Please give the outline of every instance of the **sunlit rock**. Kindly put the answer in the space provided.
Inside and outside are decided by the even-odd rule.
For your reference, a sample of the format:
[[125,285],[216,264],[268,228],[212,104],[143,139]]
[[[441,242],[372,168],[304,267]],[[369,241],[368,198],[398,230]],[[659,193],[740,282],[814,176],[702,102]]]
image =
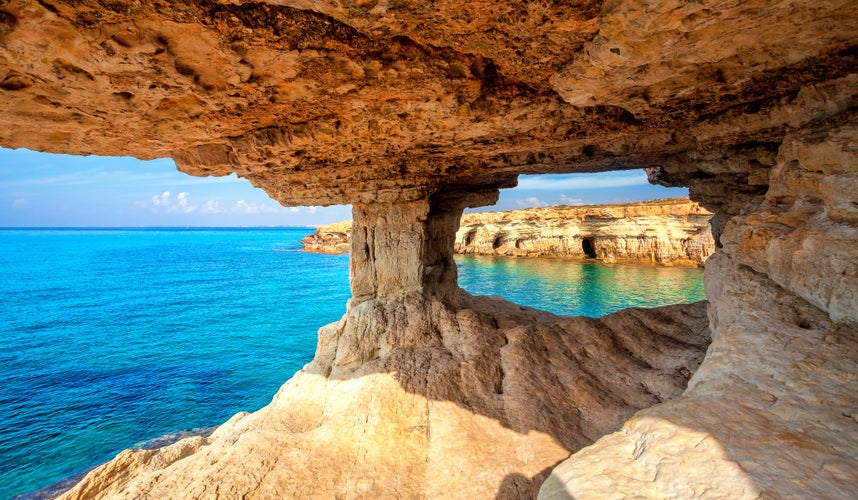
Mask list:
[[[321,330],[317,358],[285,386],[265,410],[235,417],[210,437],[185,440],[158,451],[124,452],[67,494],[72,498],[304,497],[531,497],[556,464],[575,452],[544,484],[542,494],[602,498],[632,495],[833,498],[854,496],[856,477],[856,247],[856,109],[858,105],[858,4],[854,0],[698,2],[579,1],[573,3],[324,1],[1,0],[0,5],[0,145],[60,153],[173,157],[181,171],[200,176],[238,174],[286,205],[353,204],[355,223],[351,252],[352,301],[342,321]],[[689,187],[691,198],[713,213],[714,242],[721,247],[706,263],[713,344],[686,392],[682,390],[706,344],[699,305],[644,312],[626,311],[598,320],[565,319],[459,294],[452,254],[462,208],[494,203],[498,189],[514,186],[518,174],[588,172],[645,167],[653,183]]]
[[[626,262],[700,266],[716,250],[710,227],[711,213],[686,198],[637,203],[576,207],[562,206],[524,209],[501,212],[468,213],[463,215],[454,245],[455,252],[462,254],[595,258],[607,263]],[[351,233],[350,220],[319,227],[301,241],[309,252],[339,253],[347,251]]]

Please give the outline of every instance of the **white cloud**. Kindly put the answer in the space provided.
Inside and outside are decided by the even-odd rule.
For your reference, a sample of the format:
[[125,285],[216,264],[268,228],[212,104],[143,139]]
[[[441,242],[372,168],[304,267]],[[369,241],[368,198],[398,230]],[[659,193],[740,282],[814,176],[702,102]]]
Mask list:
[[235,208],[239,213],[250,214],[255,214],[259,212],[258,206],[254,204],[248,204],[244,199],[236,201]]
[[174,202],[169,191],[165,191],[161,194],[152,196],[151,201],[154,212],[171,213],[179,212],[186,213],[192,213],[199,208],[190,202],[190,196],[188,192],[179,192]]
[[164,191],[163,193],[152,196],[149,203],[135,202],[134,207],[146,206],[154,213],[178,213],[189,214],[194,213],[207,215],[220,214],[247,215],[296,214],[305,212],[311,214],[316,214],[319,208],[314,206],[308,207],[297,207],[285,208],[272,201],[268,203],[244,200],[229,201],[210,199],[204,202],[194,203],[190,193],[183,191],[175,195],[169,191]]
[[189,202],[188,196],[189,196],[187,192],[180,192],[177,196],[178,207],[182,212],[186,213],[190,213],[194,212],[197,208],[197,206],[193,205]]
[[21,209],[25,208],[29,205],[29,201],[25,199],[21,198],[15,200],[12,204],[12,208],[17,209]]
[[535,197],[530,197],[522,199],[518,199],[514,202],[519,206],[524,207],[540,207],[549,206],[549,203],[546,202]]
[[584,204],[583,199],[569,197],[564,194],[560,194],[560,201],[567,205],[582,205]]
[[160,196],[156,195],[152,196],[152,204],[156,206],[168,206],[170,203],[170,197],[171,193],[168,191],[164,191]]
[[241,214],[272,214],[278,212],[278,210],[285,210],[283,207],[266,205],[265,204],[249,203],[242,199],[236,202],[231,212]]
[[551,175],[551,174],[527,176],[521,176],[519,180],[518,189],[525,190],[579,190],[626,187],[649,185],[644,170],[630,170],[626,171],[600,173]]
[[200,212],[204,214],[216,214],[223,213],[225,210],[221,209],[219,201],[215,200],[208,200],[201,208]]

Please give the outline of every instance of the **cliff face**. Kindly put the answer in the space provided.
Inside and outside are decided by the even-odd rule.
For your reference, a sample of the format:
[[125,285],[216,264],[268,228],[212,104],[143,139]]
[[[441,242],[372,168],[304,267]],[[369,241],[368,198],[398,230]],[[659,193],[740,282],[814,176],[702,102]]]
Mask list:
[[[502,212],[469,213],[463,215],[455,239],[454,252],[464,254],[530,256],[556,256],[599,259],[605,262],[632,262],[699,266],[716,250],[709,221],[712,214],[690,200],[675,199],[626,204],[579,207],[545,207]],[[302,239],[307,250],[329,253],[340,253],[348,249],[351,224],[347,221],[318,227],[314,234]]]
[[661,200],[634,204],[587,207],[558,207],[536,208],[515,211],[466,214],[457,233],[455,247],[456,253],[467,253],[524,256],[565,256],[600,259],[606,262],[619,262],[623,261],[685,265],[700,265],[715,249],[709,222],[712,214],[689,200]]
[[856,252],[858,240],[858,191],[854,190],[858,172],[858,126],[853,124],[831,130],[791,134],[781,147],[766,194],[745,204],[742,215],[730,219],[721,238],[723,245],[707,263],[705,277],[713,339],[705,360],[681,397],[638,413],[619,430],[573,456],[555,469],[540,491],[546,497],[600,498],[610,496],[693,497],[705,492],[713,497],[756,498],[761,496],[848,497],[858,478],[858,399],[855,392],[855,375],[858,364],[858,271]]
[[[858,372],[858,215],[858,3],[848,0],[662,1],[619,0],[546,3],[444,1],[420,2],[293,0],[251,2],[0,0],[0,145],[65,153],[173,157],[182,171],[195,175],[239,174],[286,205],[352,203],[354,218],[350,248],[352,297],[342,321],[321,329],[317,357],[256,414],[237,416],[206,440],[197,437],[157,451],[126,452],[89,475],[68,498],[141,497],[422,496],[529,497],[542,485],[542,494],[604,499],[642,494],[663,497],[851,497],[858,482],[858,439],[854,374]],[[462,295],[457,288],[453,246],[464,208],[490,205],[522,173],[592,172],[647,167],[650,182],[689,187],[690,197],[712,212],[717,249],[705,266],[712,343],[686,390],[681,389],[707,339],[697,322],[700,306],[624,313],[599,320],[561,319]],[[611,434],[625,417],[648,405]]]
[[301,241],[307,251],[326,253],[343,253],[349,249],[350,237],[352,226],[352,221],[344,221],[318,227],[313,234],[304,237]]
[[[124,451],[113,461],[91,472],[67,498],[242,498],[294,498],[323,497],[365,498],[473,497],[533,498],[553,465],[617,426],[638,410],[679,395],[704,354],[709,339],[704,303],[647,311],[629,310],[599,319],[558,317],[494,299],[460,296],[456,309],[417,294],[408,294],[391,301],[370,300],[352,309],[347,319],[320,329],[316,358],[284,385],[269,405],[254,414],[238,414],[209,437],[186,440],[160,450]],[[378,315],[388,318],[383,327],[377,323]]]

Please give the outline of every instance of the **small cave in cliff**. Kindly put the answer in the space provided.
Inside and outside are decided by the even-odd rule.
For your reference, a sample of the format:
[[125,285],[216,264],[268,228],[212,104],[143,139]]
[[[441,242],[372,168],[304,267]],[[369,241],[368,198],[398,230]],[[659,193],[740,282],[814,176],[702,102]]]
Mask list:
[[497,236],[493,241],[492,245],[492,249],[495,250],[499,248],[503,245],[504,241],[502,236]]
[[471,230],[473,231],[469,231],[464,235],[462,244],[465,246],[469,246],[469,245],[473,244],[474,240],[476,236],[476,230]]
[[587,258],[594,259],[598,256],[596,255],[595,242],[595,238],[591,237],[582,238],[582,249],[586,257]]

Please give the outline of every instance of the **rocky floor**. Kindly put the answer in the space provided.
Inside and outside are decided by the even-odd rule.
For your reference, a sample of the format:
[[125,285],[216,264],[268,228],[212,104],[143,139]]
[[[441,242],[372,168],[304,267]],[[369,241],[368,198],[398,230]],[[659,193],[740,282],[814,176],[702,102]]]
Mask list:
[[858,331],[830,321],[826,314],[751,269],[731,266],[728,256],[717,254],[707,265],[707,293],[712,303],[713,340],[705,360],[681,397],[639,412],[617,432],[580,451],[556,468],[541,489],[541,498],[616,499],[639,496],[655,498],[853,498],[858,478]]
[[[238,414],[208,438],[192,438],[156,451],[126,451],[88,476],[64,498],[435,498],[464,497],[533,498],[552,468],[571,454],[617,428],[637,411],[678,396],[701,361],[709,341],[705,302],[646,310],[627,310],[599,319],[559,317],[492,298],[462,295],[458,311],[416,294],[364,302],[351,309],[344,319],[321,329],[317,358],[283,386],[270,405],[252,414]],[[369,345],[381,346],[369,353],[361,349]],[[382,317],[388,328],[377,327]]]
[[[157,451],[127,451],[88,476],[67,498],[529,497],[541,490],[545,497],[741,497],[853,498],[857,483],[858,265],[858,2],[791,0],[531,3],[446,1],[430,2],[274,1],[246,2],[0,0],[0,145],[60,153],[172,157],[181,171],[200,176],[237,174],[286,206],[351,204],[356,218],[350,246],[352,299],[345,319],[322,329],[316,359],[287,383],[266,409],[234,417],[209,438],[189,439]],[[688,187],[690,198],[711,212],[716,254],[707,261],[708,321],[702,304],[618,313],[601,319],[560,318],[491,299],[459,297],[452,249],[463,209],[490,205],[523,174],[593,172],[645,167],[650,183]],[[686,383],[703,358],[711,328],[714,341],[684,394]]]

